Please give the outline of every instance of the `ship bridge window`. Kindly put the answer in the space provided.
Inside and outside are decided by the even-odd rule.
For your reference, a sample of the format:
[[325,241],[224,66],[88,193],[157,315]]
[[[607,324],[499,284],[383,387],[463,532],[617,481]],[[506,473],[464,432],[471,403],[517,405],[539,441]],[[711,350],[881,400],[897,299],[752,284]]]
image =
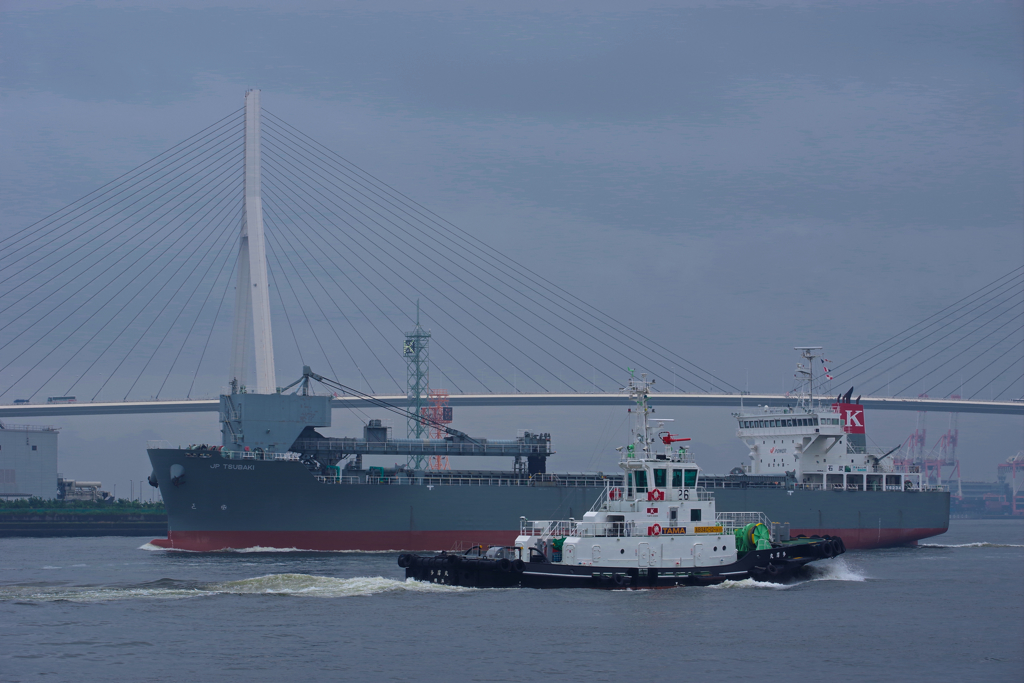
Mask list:
[[675,468],[672,472],[672,488],[681,488],[683,484],[683,471]]
[[701,521],[701,512],[702,512],[700,508],[691,508],[691,521]]
[[692,488],[696,486],[697,473],[697,469],[687,469],[685,472],[685,488]]
[[814,426],[818,426],[819,424],[818,418],[813,418],[813,424]]
[[633,476],[633,472],[629,472],[627,475],[627,497],[633,497],[633,483],[634,485]]
[[655,488],[664,488],[667,486],[666,469],[658,468],[654,470],[654,484]]
[[635,472],[635,482],[637,493],[647,493],[647,479],[645,470],[639,470]]

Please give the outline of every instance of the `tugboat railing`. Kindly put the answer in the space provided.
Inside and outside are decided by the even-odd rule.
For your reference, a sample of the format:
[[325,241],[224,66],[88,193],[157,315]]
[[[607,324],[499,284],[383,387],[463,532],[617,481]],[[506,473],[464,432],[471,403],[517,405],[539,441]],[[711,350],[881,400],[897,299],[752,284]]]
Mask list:
[[537,536],[543,538],[572,537],[628,537],[636,535],[636,524],[632,522],[619,521],[613,522],[583,522],[572,520],[521,520],[520,535],[529,536]]
[[737,529],[744,528],[747,524],[756,523],[762,523],[770,529],[772,524],[770,519],[763,512],[716,512],[716,523],[723,528],[723,533],[732,533]]

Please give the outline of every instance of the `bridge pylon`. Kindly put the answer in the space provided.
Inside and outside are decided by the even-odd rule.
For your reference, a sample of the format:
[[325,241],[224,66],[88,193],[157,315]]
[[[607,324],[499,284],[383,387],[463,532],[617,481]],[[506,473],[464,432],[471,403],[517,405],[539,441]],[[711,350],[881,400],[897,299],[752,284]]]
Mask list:
[[239,239],[239,251],[230,377],[231,393],[246,392],[246,369],[249,345],[250,324],[254,343],[256,367],[256,382],[255,393],[267,394],[276,393],[276,381],[270,311],[270,304],[266,258],[261,191],[261,159],[260,90],[248,90],[245,96],[245,151],[244,210]]

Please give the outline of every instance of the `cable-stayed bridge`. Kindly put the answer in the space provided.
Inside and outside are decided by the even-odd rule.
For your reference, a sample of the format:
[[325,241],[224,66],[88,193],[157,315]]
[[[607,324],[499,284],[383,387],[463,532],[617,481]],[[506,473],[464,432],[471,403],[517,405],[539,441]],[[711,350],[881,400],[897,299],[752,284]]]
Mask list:
[[[729,406],[794,403],[794,395],[747,395],[722,377],[565,289],[449,222],[260,106],[258,91],[252,91],[245,107],[58,211],[0,241],[0,417],[216,411],[216,395],[230,390],[271,393],[277,386],[275,358],[309,366],[389,402],[414,407],[421,397],[410,398],[409,355],[401,342],[422,321],[429,329],[429,370],[450,392],[451,406],[582,405],[626,404],[618,389],[626,367],[642,369],[666,390],[653,397],[657,405]],[[829,396],[856,384],[867,408],[1023,414],[1024,274],[1023,266],[991,280],[988,284],[850,359],[815,367],[815,394]],[[364,399],[340,395],[334,406],[358,405]]]

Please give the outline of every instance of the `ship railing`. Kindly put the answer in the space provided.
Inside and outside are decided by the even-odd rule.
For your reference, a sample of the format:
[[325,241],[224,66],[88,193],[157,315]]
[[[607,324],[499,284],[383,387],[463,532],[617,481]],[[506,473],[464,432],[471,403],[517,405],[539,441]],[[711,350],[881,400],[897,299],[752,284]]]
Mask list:
[[359,484],[361,479],[357,476],[324,476],[318,475],[314,477],[318,482],[329,484]]
[[[873,491],[913,492],[924,491],[949,491],[949,485],[931,485],[927,484],[917,485],[907,488],[903,485],[867,483],[866,488],[859,484],[826,483],[798,483],[789,485],[794,489],[807,490],[850,491],[858,491],[862,490]],[[755,487],[752,483],[750,487]]]
[[272,461],[296,461],[300,460],[300,455],[292,452],[280,453],[257,451],[225,451],[220,451],[221,457],[231,460],[249,460]]
[[329,476],[315,475],[316,480],[328,484],[406,485],[447,486],[509,486],[526,487],[538,485],[564,487],[597,487],[605,484],[607,480],[594,476],[563,476],[538,484],[535,480],[516,477],[468,477],[426,476],[420,477],[398,476]]
[[595,522],[584,522],[572,520],[521,520],[520,535],[527,536],[535,536],[543,539],[552,538],[575,537],[591,538],[602,537],[628,537],[637,535],[636,523],[631,521]]
[[749,524],[761,523],[771,529],[771,520],[763,512],[716,512],[716,524],[723,527],[723,533],[733,533],[736,529],[740,529]]

